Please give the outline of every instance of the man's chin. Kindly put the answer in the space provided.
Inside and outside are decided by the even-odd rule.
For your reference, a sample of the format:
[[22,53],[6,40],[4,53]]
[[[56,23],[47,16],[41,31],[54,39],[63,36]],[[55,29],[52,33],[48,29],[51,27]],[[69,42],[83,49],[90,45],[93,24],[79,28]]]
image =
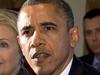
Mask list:
[[100,56],[100,52],[98,52],[94,54],[98,55],[96,56]]

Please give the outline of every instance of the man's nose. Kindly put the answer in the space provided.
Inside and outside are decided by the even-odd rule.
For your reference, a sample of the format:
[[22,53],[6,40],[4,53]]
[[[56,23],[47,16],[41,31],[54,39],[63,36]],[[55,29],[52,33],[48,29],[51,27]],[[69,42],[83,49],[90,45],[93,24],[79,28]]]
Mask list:
[[44,41],[44,40],[41,33],[35,31],[31,38],[31,43],[33,47],[38,47],[45,44]]

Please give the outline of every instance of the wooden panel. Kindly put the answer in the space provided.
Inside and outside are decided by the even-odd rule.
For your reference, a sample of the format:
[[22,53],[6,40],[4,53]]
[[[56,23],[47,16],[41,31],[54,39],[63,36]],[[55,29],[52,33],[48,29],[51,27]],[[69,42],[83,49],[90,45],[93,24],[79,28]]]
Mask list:
[[21,8],[22,4],[27,0],[13,0],[14,2],[14,8]]
[[20,9],[22,5],[26,0],[0,0],[0,8],[4,8],[17,9],[15,8]]
[[0,0],[0,8],[11,8],[15,5],[12,4],[14,4],[12,0]]
[[100,0],[87,0],[87,7],[86,5],[87,9],[86,7],[87,11],[88,11],[95,8],[100,8]]

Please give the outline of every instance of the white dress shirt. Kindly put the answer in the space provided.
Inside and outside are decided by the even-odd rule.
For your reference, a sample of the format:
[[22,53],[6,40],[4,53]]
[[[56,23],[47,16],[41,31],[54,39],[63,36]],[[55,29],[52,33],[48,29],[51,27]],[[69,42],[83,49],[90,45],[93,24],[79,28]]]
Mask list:
[[73,57],[71,60],[64,70],[60,75],[69,75],[70,70],[72,65]]

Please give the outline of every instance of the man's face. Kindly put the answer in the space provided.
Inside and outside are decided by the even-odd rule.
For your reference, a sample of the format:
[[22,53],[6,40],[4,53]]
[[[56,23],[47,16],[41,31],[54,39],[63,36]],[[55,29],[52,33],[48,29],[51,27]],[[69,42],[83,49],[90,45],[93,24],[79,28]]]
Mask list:
[[85,38],[89,47],[92,51],[93,53],[98,54],[100,55],[100,16],[90,19],[86,19],[84,23],[85,25]]
[[60,11],[57,10],[53,5],[47,4],[37,4],[39,5],[28,6],[23,8],[20,13],[18,23],[19,34],[19,38],[20,44],[22,48],[22,51],[27,60],[29,64],[36,73],[40,75],[48,75],[54,72],[59,72],[59,70],[62,70],[65,63],[68,64],[68,63],[71,58],[73,54],[73,52],[70,45],[70,35],[71,35],[68,30],[65,18],[63,16]]

